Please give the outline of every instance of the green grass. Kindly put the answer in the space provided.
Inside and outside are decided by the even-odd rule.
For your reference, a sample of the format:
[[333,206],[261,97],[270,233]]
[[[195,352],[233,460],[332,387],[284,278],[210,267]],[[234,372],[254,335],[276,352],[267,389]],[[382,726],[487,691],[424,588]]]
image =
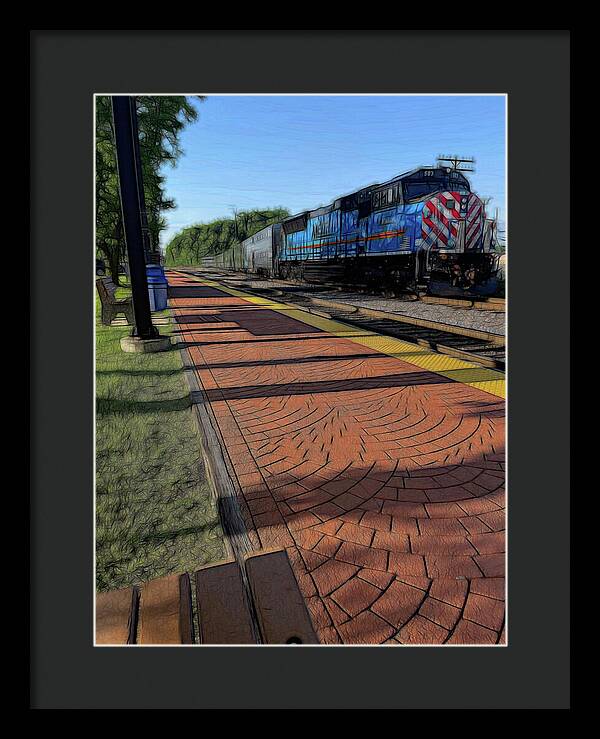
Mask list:
[[[157,354],[123,353],[118,341],[131,330],[127,327],[105,327],[100,324],[97,300],[96,343],[96,584],[99,591],[123,587],[168,574],[189,571],[224,556],[222,533],[205,475],[198,432],[193,419],[188,389],[179,352],[175,349]],[[160,333],[169,333],[172,326],[159,326]]]

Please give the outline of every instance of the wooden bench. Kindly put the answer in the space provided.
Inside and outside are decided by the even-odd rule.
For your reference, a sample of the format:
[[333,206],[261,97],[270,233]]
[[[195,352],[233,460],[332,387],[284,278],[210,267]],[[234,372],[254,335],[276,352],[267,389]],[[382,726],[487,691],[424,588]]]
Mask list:
[[133,303],[131,298],[119,299],[115,298],[115,294],[117,287],[112,281],[110,277],[96,279],[96,285],[101,301],[101,321],[103,325],[110,325],[113,319],[119,314],[124,314],[128,324],[133,325],[134,323]]
[[[295,578],[285,549],[254,552],[245,559],[243,571],[236,560],[226,560],[200,568],[193,576],[196,593],[197,631],[199,644],[318,644],[306,605]],[[132,588],[96,594],[96,645],[155,644],[195,644],[191,586],[191,577],[186,573],[157,579]]]

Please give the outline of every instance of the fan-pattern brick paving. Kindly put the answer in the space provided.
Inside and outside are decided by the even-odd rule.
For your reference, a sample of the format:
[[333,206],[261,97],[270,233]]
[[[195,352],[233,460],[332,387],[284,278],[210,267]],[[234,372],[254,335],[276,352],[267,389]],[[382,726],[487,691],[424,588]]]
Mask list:
[[239,484],[242,515],[258,547],[285,546],[320,641],[325,644],[504,644],[504,527],[504,400],[351,341],[199,282],[178,272],[169,273],[170,303],[177,321],[180,340],[186,344],[199,380],[210,403]]

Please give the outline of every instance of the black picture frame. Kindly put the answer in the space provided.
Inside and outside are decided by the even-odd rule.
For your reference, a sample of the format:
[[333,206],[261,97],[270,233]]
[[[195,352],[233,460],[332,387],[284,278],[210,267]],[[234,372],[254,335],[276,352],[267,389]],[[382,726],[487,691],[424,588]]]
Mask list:
[[[464,709],[569,708],[569,215],[570,37],[568,31],[34,31],[30,33],[31,97],[31,613],[31,707],[74,709],[363,708]],[[93,453],[93,93],[217,93],[221,92],[508,93],[508,226],[510,237],[508,395],[509,643],[504,649],[431,647],[265,648],[94,648],[92,628]]]

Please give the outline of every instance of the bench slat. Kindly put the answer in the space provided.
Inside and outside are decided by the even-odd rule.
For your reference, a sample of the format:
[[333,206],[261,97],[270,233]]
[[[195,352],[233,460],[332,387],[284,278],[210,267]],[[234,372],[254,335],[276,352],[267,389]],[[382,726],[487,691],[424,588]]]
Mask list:
[[188,573],[185,573],[180,576],[179,586],[180,584],[180,629],[183,644],[194,644],[194,632],[191,588],[190,577]]
[[147,582],[141,588],[139,616],[139,625],[138,644],[186,644],[193,643],[193,629],[192,625],[189,576],[185,574],[168,576]]
[[260,627],[263,641],[268,644],[290,644],[294,643],[311,644],[319,643],[315,633],[303,598],[292,570],[287,553],[283,550],[248,556],[245,566]]
[[244,591],[244,587],[239,566],[236,561],[228,561],[203,567],[195,573],[200,644],[256,644],[253,634],[250,613]]
[[134,588],[127,588],[109,592],[101,592],[96,595],[96,644],[108,645],[135,644],[138,601],[138,590]]

